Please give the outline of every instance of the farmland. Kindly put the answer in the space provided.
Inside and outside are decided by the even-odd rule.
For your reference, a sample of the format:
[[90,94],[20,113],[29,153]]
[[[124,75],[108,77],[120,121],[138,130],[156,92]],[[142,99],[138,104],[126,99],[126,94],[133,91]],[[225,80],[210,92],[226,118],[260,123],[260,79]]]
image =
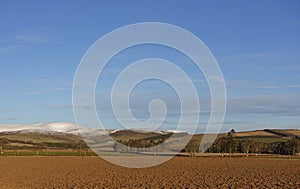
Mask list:
[[[0,133],[0,188],[133,188],[300,188],[300,183],[299,134],[299,130],[266,129],[253,131],[241,132],[232,131],[219,134],[215,142],[202,154],[198,153],[200,149],[199,145],[204,135],[200,134],[193,135],[191,140],[179,155],[162,164],[152,167],[138,169],[121,167],[107,162],[103,158],[111,157],[118,161],[130,161],[134,167],[141,156],[145,164],[175,154],[171,151],[167,152],[162,148],[160,152],[153,153],[149,151],[136,151],[133,147],[140,148],[146,146],[157,145],[170,137],[173,133],[147,132],[140,132],[129,130],[116,131],[110,135],[114,138],[125,145],[119,149],[116,145],[112,147],[106,147],[104,142],[105,151],[101,151],[102,158],[98,157],[85,143],[83,139],[78,135],[59,132],[29,132],[21,131]],[[191,136],[186,133],[175,134],[176,139]]]
[[158,166],[141,169],[133,169],[121,167],[111,164],[98,157],[0,157],[0,182],[1,188],[230,188],[300,188],[300,161],[295,159],[257,158],[229,158],[207,157],[198,158],[176,157],[165,163]]
[[[187,146],[182,151],[182,153],[189,153],[193,156],[199,152],[216,153],[244,153],[248,155],[253,154],[271,154],[294,155],[300,155],[300,149],[299,130],[266,129],[262,130],[251,131],[222,133],[217,136],[217,138],[213,144],[204,144],[200,146],[201,141],[204,135],[198,134],[193,135],[191,140]],[[95,155],[80,135],[71,134],[59,132],[35,132],[16,131],[14,132],[0,132],[0,151],[2,156],[26,156],[30,155],[41,156],[88,156]],[[154,132],[141,132],[129,130],[121,130],[111,134],[112,137],[120,143],[115,143],[101,135],[95,138],[102,138],[100,142],[95,142],[98,152],[107,154],[130,153],[136,153],[147,152],[148,147],[157,146],[165,141],[173,135],[175,140],[187,138],[191,136],[186,133],[177,134]],[[172,142],[168,144],[170,149],[169,153],[175,153],[171,150],[179,147],[175,146]],[[166,152],[165,146],[161,146],[157,152],[162,153]],[[136,150],[132,148],[142,149],[144,150]],[[208,149],[204,146],[210,146]]]

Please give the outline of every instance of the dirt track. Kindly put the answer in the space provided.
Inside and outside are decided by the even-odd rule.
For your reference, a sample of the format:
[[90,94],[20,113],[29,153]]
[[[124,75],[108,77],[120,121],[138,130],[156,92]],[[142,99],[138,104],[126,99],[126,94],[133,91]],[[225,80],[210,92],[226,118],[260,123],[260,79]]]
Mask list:
[[0,188],[217,188],[296,188],[300,188],[300,160],[274,159],[236,158],[197,158],[177,157],[161,165],[154,167],[142,169],[132,169],[119,167],[111,164],[97,157],[0,157]]

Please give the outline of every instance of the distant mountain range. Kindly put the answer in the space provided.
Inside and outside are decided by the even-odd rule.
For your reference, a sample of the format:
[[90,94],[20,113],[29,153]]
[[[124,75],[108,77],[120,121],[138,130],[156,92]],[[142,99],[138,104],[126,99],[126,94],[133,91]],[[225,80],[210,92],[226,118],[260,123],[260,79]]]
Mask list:
[[[97,136],[107,134],[111,134],[118,131],[119,130],[109,129],[87,128],[72,123],[64,122],[48,122],[50,123],[28,124],[0,124],[0,133],[5,132],[32,133],[47,134],[56,133],[62,133],[78,135],[81,134],[85,135],[86,134],[93,135]],[[184,133],[184,131],[173,130],[159,131],[155,131],[147,129],[137,128],[135,129],[127,129],[134,132],[139,133],[148,133],[150,132],[163,134],[164,133]]]
[[31,132],[35,131],[42,132],[44,131],[47,132],[51,131],[56,132],[62,132],[67,133],[76,131],[79,127],[76,125],[72,123],[62,122],[51,122],[49,123],[30,124],[0,124],[0,132],[20,131],[24,131],[26,130]]

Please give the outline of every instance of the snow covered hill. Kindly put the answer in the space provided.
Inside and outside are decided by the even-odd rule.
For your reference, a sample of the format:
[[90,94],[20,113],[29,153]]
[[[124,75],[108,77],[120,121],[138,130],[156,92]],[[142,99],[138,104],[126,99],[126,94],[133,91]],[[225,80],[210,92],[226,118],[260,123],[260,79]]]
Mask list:
[[96,135],[100,135],[107,134],[115,131],[113,130],[108,130],[93,128],[85,128],[72,123],[64,122],[49,122],[51,123],[30,124],[0,124],[0,132],[8,132],[29,133],[35,133],[46,134],[50,134],[54,132],[64,133],[78,135],[83,134]]
[[[54,132],[64,133],[76,135],[80,135],[81,134],[87,136],[97,136],[101,135],[110,134],[117,132],[118,130],[101,129],[97,128],[88,128],[82,127],[72,123],[64,122],[48,122],[50,123],[28,124],[0,124],[0,133],[3,132],[34,133],[46,134],[50,134]],[[172,130],[162,131],[154,131],[147,129],[140,129],[134,128],[136,129],[127,129],[133,132],[142,133],[147,133],[151,132],[160,134],[167,133],[180,133],[181,131]]]
[[64,132],[68,133],[66,132],[73,130],[78,130],[78,128],[75,124],[63,122],[52,122],[48,123],[32,124],[0,124],[0,132],[22,131],[23,131],[27,130],[32,132],[35,130],[40,131],[38,132],[45,131]]

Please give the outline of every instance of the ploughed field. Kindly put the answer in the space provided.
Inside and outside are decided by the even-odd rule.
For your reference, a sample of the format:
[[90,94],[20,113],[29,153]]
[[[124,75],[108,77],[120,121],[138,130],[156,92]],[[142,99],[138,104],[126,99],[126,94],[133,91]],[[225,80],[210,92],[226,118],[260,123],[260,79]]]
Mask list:
[[111,164],[98,157],[0,157],[0,188],[300,188],[300,160],[267,158],[229,158],[207,157],[198,158],[180,157],[176,157],[165,163],[154,167],[138,169],[133,169],[121,167]]

